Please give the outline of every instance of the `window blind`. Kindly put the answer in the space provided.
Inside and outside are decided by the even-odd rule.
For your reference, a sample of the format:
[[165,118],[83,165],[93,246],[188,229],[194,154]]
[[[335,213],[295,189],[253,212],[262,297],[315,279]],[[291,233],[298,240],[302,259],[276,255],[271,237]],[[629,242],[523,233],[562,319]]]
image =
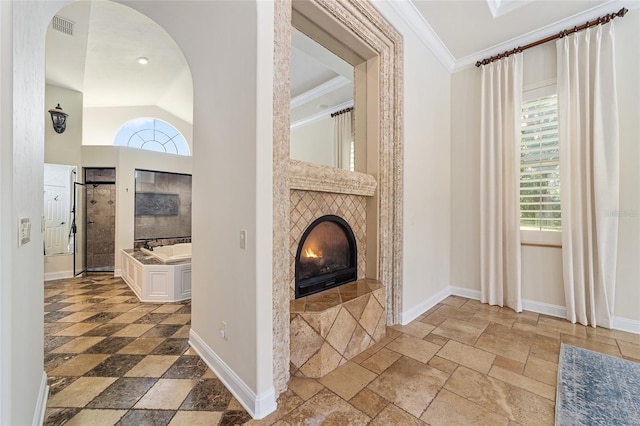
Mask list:
[[523,103],[522,112],[521,135],[520,190],[520,229],[544,231],[561,231],[560,190],[560,176],[557,98],[555,94],[530,100]]

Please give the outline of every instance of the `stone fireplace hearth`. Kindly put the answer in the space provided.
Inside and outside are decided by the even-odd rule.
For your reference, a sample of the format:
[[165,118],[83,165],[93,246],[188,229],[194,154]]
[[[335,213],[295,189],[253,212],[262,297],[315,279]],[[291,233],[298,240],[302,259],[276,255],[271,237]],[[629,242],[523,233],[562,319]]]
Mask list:
[[385,287],[376,280],[363,279],[318,293],[291,302],[291,320],[290,329],[292,345],[291,354],[291,375],[296,376],[316,378],[322,377],[378,342],[386,335],[385,298]]
[[[361,174],[351,174],[351,188],[338,184],[325,183],[320,189],[306,175],[294,180],[295,189],[290,191],[290,324],[291,355],[290,360],[290,374],[294,376],[319,378],[361,353],[382,339],[386,332],[386,289],[379,281],[365,278],[367,251],[367,198],[375,194],[376,183],[372,176]],[[321,217],[339,217],[350,229],[355,241],[357,257],[355,281],[296,299],[296,258],[299,254],[301,244],[308,228]],[[339,179],[340,171],[323,170]]]

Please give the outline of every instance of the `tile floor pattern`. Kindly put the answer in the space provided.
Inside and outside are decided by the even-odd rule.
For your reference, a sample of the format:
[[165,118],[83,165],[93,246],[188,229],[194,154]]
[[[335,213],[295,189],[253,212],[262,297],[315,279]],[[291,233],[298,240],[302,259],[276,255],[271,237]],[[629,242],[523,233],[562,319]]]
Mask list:
[[279,397],[277,411],[259,421],[253,420],[187,344],[191,304],[142,304],[119,278],[100,275],[45,283],[45,367],[51,386],[45,425],[123,424],[138,425],[254,424],[259,425],[553,425],[557,362],[561,342],[640,362],[640,335],[572,324],[564,320],[528,312],[521,313],[482,304],[477,301],[451,296],[406,326],[389,327],[384,340],[320,379],[291,378],[287,391]]

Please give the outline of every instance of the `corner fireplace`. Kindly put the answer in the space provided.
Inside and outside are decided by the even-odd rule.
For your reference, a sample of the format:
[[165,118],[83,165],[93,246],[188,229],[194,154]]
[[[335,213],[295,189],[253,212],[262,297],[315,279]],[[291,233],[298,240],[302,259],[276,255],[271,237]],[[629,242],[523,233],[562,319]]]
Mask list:
[[357,249],[354,234],[348,223],[343,219],[334,215],[325,215],[312,222],[303,234],[297,250],[295,262],[295,295],[296,299],[341,285],[357,279]]

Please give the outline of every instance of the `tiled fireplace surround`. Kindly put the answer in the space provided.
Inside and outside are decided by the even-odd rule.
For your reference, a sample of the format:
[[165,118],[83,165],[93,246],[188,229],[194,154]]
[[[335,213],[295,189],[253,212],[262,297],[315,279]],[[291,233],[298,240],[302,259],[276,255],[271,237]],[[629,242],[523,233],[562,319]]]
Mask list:
[[[290,375],[317,378],[325,375],[367,349],[385,336],[386,324],[386,290],[380,282],[365,278],[367,238],[366,227],[366,196],[361,194],[368,191],[354,191],[360,194],[348,194],[309,190],[291,189],[290,194],[290,299],[290,336],[291,342]],[[330,214],[340,216],[350,225],[356,238],[357,252],[357,281],[295,300],[295,256],[303,233],[312,222],[319,217]]]
[[[386,303],[382,301],[388,325],[400,322],[402,292],[402,189],[403,129],[402,86],[403,40],[401,35],[388,23],[370,2],[355,0],[297,2],[296,7],[305,7],[305,17],[322,19],[328,32],[339,31],[341,41],[356,51],[366,52],[366,79],[360,79],[367,89],[378,96],[367,96],[366,105],[359,109],[361,117],[356,114],[356,123],[367,126],[366,146],[369,153],[366,157],[366,177],[371,178],[367,185],[367,179],[339,176],[338,169],[309,172],[309,167],[290,159],[290,84],[288,76],[290,72],[292,0],[282,0],[274,4],[274,33],[273,152],[273,364],[275,390],[277,395],[285,391],[291,373],[302,374],[293,366],[291,349],[297,344],[291,338],[291,307],[293,291],[291,287],[291,235],[290,204],[292,191],[299,190],[336,194],[375,196],[368,204],[376,203],[376,210],[368,209],[370,225],[377,222],[377,235],[373,235],[375,244],[369,244],[368,259],[376,265],[366,264],[367,270],[375,270],[375,277],[384,284]],[[312,330],[321,336],[326,329],[316,325]],[[351,190],[369,186],[366,194]],[[309,187],[300,185],[301,181],[313,184]],[[374,120],[366,125],[368,117]]]

